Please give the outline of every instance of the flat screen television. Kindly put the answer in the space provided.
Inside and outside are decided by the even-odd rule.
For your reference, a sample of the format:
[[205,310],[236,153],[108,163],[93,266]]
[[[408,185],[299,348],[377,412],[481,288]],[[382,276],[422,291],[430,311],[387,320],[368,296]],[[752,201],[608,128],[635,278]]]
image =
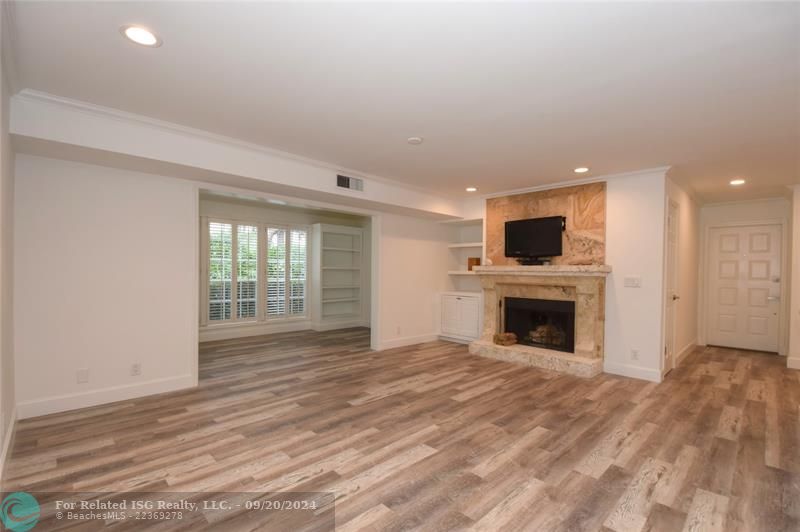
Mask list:
[[559,216],[548,217],[505,222],[505,256],[516,258],[523,264],[534,264],[541,263],[541,259],[562,255],[562,233],[565,227],[565,217]]

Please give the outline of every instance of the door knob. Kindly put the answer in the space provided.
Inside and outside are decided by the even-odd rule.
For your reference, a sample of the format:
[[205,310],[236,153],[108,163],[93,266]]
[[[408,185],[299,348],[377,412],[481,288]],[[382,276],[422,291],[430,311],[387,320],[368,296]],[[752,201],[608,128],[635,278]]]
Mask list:
[[768,296],[767,299],[769,301],[776,301],[780,300],[780,297],[778,296]]
[[679,300],[680,298],[681,297],[677,295],[673,295],[672,298],[673,301]]

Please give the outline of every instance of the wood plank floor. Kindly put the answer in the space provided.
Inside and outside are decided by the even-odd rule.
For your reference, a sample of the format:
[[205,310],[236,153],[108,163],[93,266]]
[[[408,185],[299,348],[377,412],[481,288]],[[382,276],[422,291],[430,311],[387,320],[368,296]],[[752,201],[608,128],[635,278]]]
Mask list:
[[269,491],[333,491],[336,495],[336,521],[338,530],[460,529],[493,530],[736,531],[800,530],[800,372],[785,369],[785,360],[774,355],[710,348],[697,350],[660,385],[608,375],[586,380],[469,355],[465,346],[440,341],[378,353],[369,352],[366,328],[323,333],[292,333],[201,345],[201,385],[196,389],[20,421],[3,490],[54,491],[196,490]]

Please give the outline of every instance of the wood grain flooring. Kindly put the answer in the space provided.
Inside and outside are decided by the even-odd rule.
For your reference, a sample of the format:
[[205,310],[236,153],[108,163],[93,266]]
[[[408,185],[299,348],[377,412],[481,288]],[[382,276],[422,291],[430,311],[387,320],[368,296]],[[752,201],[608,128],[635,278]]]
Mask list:
[[51,491],[221,491],[328,491],[334,493],[337,530],[464,529],[484,530],[743,531],[800,530],[800,372],[786,369],[784,359],[771,355],[714,348],[698,349],[660,385],[606,374],[587,380],[469,355],[465,346],[438,341],[379,353],[369,352],[366,328],[320,333],[291,333],[201,345],[201,383],[199,388],[21,421],[7,468],[4,490]]

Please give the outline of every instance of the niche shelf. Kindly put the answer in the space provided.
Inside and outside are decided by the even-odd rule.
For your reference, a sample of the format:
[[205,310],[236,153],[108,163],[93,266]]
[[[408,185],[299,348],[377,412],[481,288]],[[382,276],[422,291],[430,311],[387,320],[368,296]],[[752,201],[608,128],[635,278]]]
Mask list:
[[312,278],[319,289],[312,310],[312,318],[314,328],[324,330],[358,325],[361,321],[364,295],[362,274],[363,256],[363,230],[358,227],[343,226],[327,224],[313,224],[312,231],[314,250],[312,257]]

